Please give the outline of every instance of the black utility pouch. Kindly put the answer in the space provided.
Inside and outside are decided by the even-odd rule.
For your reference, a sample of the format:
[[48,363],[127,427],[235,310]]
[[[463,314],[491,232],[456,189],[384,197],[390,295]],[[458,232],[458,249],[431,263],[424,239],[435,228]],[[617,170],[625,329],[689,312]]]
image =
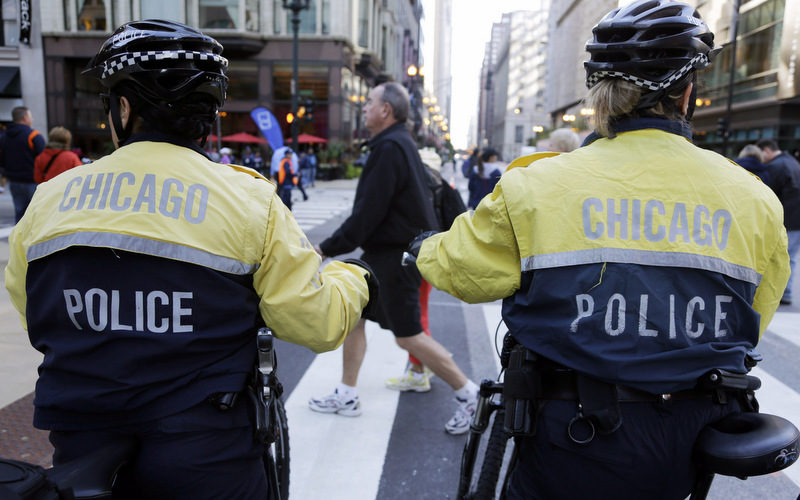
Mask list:
[[535,414],[534,410],[537,397],[540,393],[540,382],[536,367],[536,354],[521,345],[515,345],[511,352],[504,379],[503,394],[505,409],[505,415],[504,426],[506,433],[512,437],[531,436],[535,434]]
[[599,434],[606,435],[614,432],[622,425],[622,419],[620,411],[616,386],[581,374],[576,374],[576,382],[579,400],[584,417],[592,421]]

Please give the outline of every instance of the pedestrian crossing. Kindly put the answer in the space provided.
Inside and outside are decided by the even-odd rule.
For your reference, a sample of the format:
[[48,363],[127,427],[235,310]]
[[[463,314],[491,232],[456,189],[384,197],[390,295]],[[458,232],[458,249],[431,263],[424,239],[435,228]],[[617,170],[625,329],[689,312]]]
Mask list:
[[324,224],[335,217],[349,215],[352,209],[354,190],[316,188],[306,188],[309,198],[306,202],[298,189],[293,190],[292,201],[292,212],[301,229],[306,232]]

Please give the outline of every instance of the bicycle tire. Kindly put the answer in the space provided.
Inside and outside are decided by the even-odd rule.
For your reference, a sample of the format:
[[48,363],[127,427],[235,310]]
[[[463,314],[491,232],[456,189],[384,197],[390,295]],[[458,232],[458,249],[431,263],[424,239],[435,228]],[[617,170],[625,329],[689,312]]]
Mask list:
[[504,420],[505,410],[501,408],[495,412],[492,426],[475,492],[471,498],[478,500],[494,500],[498,481],[503,462],[508,440],[508,436],[504,429]]
[[[272,417],[276,419],[276,440],[269,446],[265,447],[264,458],[264,465],[268,481],[274,481],[277,477],[278,491],[280,495],[280,500],[287,500],[289,496],[290,462],[290,451],[288,422],[282,398],[277,398],[274,402],[273,407],[274,409]],[[279,500],[275,498],[270,487],[268,496],[269,500]]]

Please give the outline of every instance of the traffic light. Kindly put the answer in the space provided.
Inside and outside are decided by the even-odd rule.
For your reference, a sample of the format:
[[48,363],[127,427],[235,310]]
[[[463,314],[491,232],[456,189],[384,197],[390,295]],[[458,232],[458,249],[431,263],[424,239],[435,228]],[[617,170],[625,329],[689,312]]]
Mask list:
[[719,118],[718,121],[717,134],[722,138],[724,138],[728,136],[728,123],[726,118]]
[[312,121],[313,119],[313,104],[314,104],[313,100],[309,99],[307,99],[304,103],[305,112],[304,117],[306,121]]
[[289,112],[286,116],[286,122],[289,124],[293,123],[294,119],[294,117],[293,113]]

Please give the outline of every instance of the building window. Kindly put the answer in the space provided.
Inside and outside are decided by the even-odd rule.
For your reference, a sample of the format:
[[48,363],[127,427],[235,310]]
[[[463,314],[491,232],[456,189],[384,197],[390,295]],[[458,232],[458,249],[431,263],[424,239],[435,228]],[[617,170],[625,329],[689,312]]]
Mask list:
[[140,19],[162,19],[173,20],[179,22],[184,22],[183,15],[183,10],[178,2],[167,2],[163,0],[140,0]]
[[229,81],[227,89],[228,99],[239,100],[253,100],[258,99],[258,74],[259,68],[257,62],[247,61],[230,61],[229,69],[227,74]]
[[273,30],[274,34],[281,34],[281,22],[282,5],[281,0],[273,0]]
[[79,31],[108,31],[107,14],[104,0],[78,0],[77,5],[78,9],[77,26]]
[[388,66],[387,55],[387,47],[388,43],[387,34],[387,27],[382,25],[381,42],[381,60],[383,64],[384,70]]
[[199,23],[201,29],[238,29],[239,7],[239,0],[200,0],[199,5]]
[[260,32],[260,24],[259,17],[260,19],[259,0],[247,0],[245,6],[245,30],[253,32]]
[[331,13],[330,4],[330,0],[322,0],[321,25],[321,30],[322,34],[330,34]]
[[[316,18],[317,8],[315,0],[311,0],[309,3],[309,7],[299,12],[299,17],[300,21],[298,33],[303,34],[316,34]],[[287,29],[292,26],[291,20],[293,15],[291,10],[286,10],[286,21]]]
[[520,145],[523,141],[523,131],[524,127],[521,125],[516,125],[515,128],[515,143]]
[[360,3],[358,16],[358,44],[362,47],[368,47],[368,38],[369,16],[369,4],[368,0],[360,0]]

